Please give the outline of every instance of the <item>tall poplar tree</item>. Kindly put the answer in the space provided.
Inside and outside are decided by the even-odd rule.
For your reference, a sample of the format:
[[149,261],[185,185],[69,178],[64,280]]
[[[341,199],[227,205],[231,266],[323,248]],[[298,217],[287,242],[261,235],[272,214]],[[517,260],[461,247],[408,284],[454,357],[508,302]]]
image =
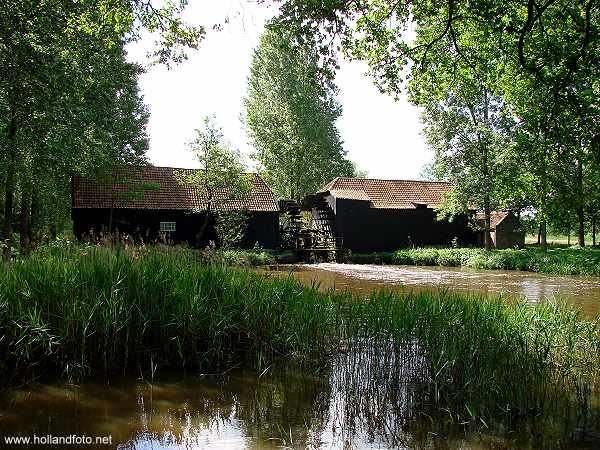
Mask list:
[[[506,185],[504,193],[518,192],[520,206],[527,197],[539,223],[544,248],[547,225],[564,219],[563,209],[577,217],[578,243],[584,245],[587,197],[586,186],[595,184],[593,167],[600,159],[600,109],[598,101],[600,93],[600,3],[593,0],[508,1],[488,0],[473,2],[458,0],[425,1],[419,0],[405,2],[393,0],[355,1],[326,0],[320,1],[272,0],[281,4],[276,24],[294,37],[293,42],[301,46],[307,36],[332,45],[321,45],[321,60],[326,68],[334,67],[341,47],[345,55],[368,62],[375,84],[397,98],[408,77],[426,76],[432,66],[440,65],[440,57],[456,67],[465,67],[485,82],[487,89],[506,104],[508,115],[514,120],[512,148],[520,164],[518,174],[512,178],[520,184]],[[438,75],[439,86],[447,86],[447,80]],[[588,221],[597,214],[591,210],[587,214]]]
[[347,157],[335,122],[341,114],[341,108],[335,97],[337,89],[333,83],[322,76],[319,70],[316,46],[306,44],[301,47],[291,47],[286,37],[270,28],[266,29],[253,56],[245,103],[248,134],[255,149],[254,157],[260,164],[268,183],[279,197],[300,200],[307,194],[315,191],[336,176],[354,176],[354,167]]

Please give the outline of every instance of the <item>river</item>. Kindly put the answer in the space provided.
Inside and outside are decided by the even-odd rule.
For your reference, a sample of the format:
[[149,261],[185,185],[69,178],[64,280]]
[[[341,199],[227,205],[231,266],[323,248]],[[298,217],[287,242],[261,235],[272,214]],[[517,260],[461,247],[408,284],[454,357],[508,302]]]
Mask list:
[[[0,447],[41,449],[52,448],[141,450],[242,449],[429,449],[466,450],[522,448],[571,449],[592,450],[600,447],[598,416],[582,428],[578,420],[556,417],[502,433],[489,430],[486,423],[477,421],[469,425],[457,423],[450,412],[423,411],[418,405],[418,365],[404,365],[400,375],[382,366],[374,372],[370,362],[345,361],[346,355],[338,355],[334,360],[332,370],[318,375],[274,367],[261,374],[234,370],[224,375],[186,376],[158,372],[155,382],[134,378],[113,379],[111,383],[89,382],[79,385],[43,384],[32,388],[13,390],[0,400],[0,439],[15,437],[34,439],[89,438],[91,443],[84,445],[33,445],[7,446],[0,442]],[[96,444],[94,439],[106,439],[109,444]]]
[[261,270],[262,273],[274,276],[291,276],[309,285],[317,284],[322,288],[332,288],[367,294],[373,291],[383,289],[399,291],[442,289],[490,295],[503,295],[510,299],[524,298],[532,304],[557,297],[574,305],[581,310],[584,316],[595,317],[600,311],[600,277],[560,276],[518,271],[484,270],[448,267],[429,267],[344,264],[334,263],[321,263],[310,265],[285,265]]

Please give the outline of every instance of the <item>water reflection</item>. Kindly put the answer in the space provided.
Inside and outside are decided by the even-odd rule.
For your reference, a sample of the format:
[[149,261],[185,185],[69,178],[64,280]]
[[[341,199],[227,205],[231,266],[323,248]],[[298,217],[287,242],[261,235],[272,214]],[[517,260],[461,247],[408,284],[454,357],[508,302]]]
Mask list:
[[286,276],[290,274],[295,278],[308,284],[318,283],[325,288],[334,287],[340,289],[349,289],[355,292],[367,293],[382,288],[401,291],[443,288],[464,292],[478,292],[497,295],[501,294],[513,298],[524,297],[530,302],[534,303],[558,296],[580,308],[584,314],[593,317],[600,311],[600,279],[596,277],[570,276],[555,276],[528,272],[510,271],[498,271],[443,267],[392,266],[326,263],[298,266],[282,266],[277,269],[263,270],[263,273],[279,276]]
[[350,342],[348,350],[334,357],[330,380],[332,397],[329,412],[329,421],[324,431],[323,440],[327,442],[338,442],[357,448],[414,448],[423,445],[410,432],[410,425],[417,415],[418,410],[415,406],[420,400],[419,388],[430,380],[429,367],[424,352],[415,341],[397,349],[392,341],[384,340],[380,342]]
[[256,373],[240,371],[226,377],[214,376],[182,379],[164,375],[163,380],[152,385],[140,380],[124,379],[110,385],[89,383],[78,386],[45,385],[29,391],[16,391],[4,399],[0,413],[0,435],[17,434],[23,436],[64,436],[72,434],[85,434],[89,436],[112,436],[113,448],[126,449],[179,449],[280,448],[282,444],[307,442],[307,431],[323,426],[328,397],[325,384],[321,378],[279,371],[277,375],[264,375],[261,379]]
[[[31,390],[16,391],[4,398],[0,407],[0,434],[31,436],[82,434],[90,436],[112,436],[112,448],[125,449],[263,449],[286,448],[334,449],[400,448],[423,449],[578,448],[591,449],[600,442],[589,438],[588,430],[574,442],[572,438],[577,434],[577,423],[558,415],[542,422],[540,418],[519,428],[510,428],[505,421],[502,426],[461,423],[449,417],[443,409],[427,409],[428,400],[422,388],[432,380],[425,354],[416,341],[402,345],[383,339],[379,341],[347,343],[342,352],[333,357],[332,365],[325,373],[315,374],[291,368],[273,368],[262,374],[239,370],[224,376],[188,377],[160,374],[160,380],[151,385],[139,379],[123,379],[111,384],[89,383],[78,386],[43,385]],[[104,446],[87,446],[81,448],[108,448]],[[598,430],[596,414],[594,425]]]

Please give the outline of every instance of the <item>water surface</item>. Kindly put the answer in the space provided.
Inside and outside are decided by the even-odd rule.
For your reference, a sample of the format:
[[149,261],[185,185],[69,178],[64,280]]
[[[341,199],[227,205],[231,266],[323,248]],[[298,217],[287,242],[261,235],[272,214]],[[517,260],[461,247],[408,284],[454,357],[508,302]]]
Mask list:
[[404,291],[414,290],[447,289],[463,292],[481,293],[495,295],[501,294],[511,298],[523,297],[529,302],[534,303],[553,298],[557,296],[575,305],[588,317],[593,317],[600,312],[600,277],[570,276],[560,276],[518,271],[482,270],[465,268],[443,267],[393,266],[360,264],[321,263],[312,265],[281,266],[262,271],[275,276],[285,276],[289,274],[295,278],[308,284],[318,284],[324,288],[348,289],[354,292],[367,293],[381,289]]
[[334,357],[331,370],[320,374],[271,368],[265,372],[235,370],[225,375],[193,376],[162,374],[151,384],[141,379],[129,378],[118,379],[110,383],[87,383],[79,385],[46,384],[5,394],[0,401],[0,439],[10,436],[110,436],[111,445],[21,446],[17,448],[96,448],[173,450],[178,449],[387,449],[464,449],[468,450],[524,448],[567,449],[599,449],[598,413],[582,427],[581,420],[559,416],[549,421],[537,421],[513,428],[492,429],[478,421],[467,424],[449,412],[423,410],[419,387],[428,374],[420,360],[418,345],[408,349],[408,359],[367,347],[358,352],[344,352]]

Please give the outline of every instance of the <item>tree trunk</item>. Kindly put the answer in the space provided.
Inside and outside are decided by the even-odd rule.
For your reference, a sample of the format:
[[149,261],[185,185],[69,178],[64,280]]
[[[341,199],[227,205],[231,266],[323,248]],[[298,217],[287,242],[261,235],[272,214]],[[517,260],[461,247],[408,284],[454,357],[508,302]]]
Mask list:
[[13,183],[14,175],[8,173],[5,189],[5,199],[4,218],[3,235],[5,247],[3,249],[3,258],[4,262],[10,262],[11,256],[11,246],[13,230],[12,231],[13,207],[13,197],[14,199]]
[[16,132],[16,122],[13,116],[10,122],[7,139],[8,143],[8,152],[9,150],[7,173],[5,185],[4,219],[3,230],[3,237],[5,245],[3,252],[3,259],[7,264],[11,259],[11,248],[13,233],[12,225],[13,217],[14,192],[16,184],[16,154],[15,156],[16,149],[14,148]]
[[40,228],[41,226],[41,208],[39,195],[34,188],[31,194],[31,207],[30,214],[29,235],[30,247],[35,248],[39,244],[41,232]]
[[597,215],[593,214],[591,219],[592,243],[593,247],[597,246],[596,245],[596,216]]
[[24,255],[28,255],[30,250],[30,193],[29,187],[23,185],[21,194],[20,217],[20,241],[21,253]]
[[56,240],[57,234],[57,224],[54,222],[52,222],[49,227],[49,235],[51,240]]
[[583,207],[580,207],[578,211],[578,245],[581,247],[585,247],[585,227],[584,225],[585,219]]
[[486,195],[486,197],[484,200],[484,246],[485,250],[491,250],[491,238],[490,234],[491,226],[491,218],[490,203],[489,196]]
[[546,252],[548,248],[547,241],[547,227],[545,219],[541,224],[540,226],[541,242],[541,247],[544,252]]
[[[0,196],[0,220],[1,218],[0,224],[3,224],[3,217],[5,205],[4,202],[4,192],[3,188],[0,188],[1,195]],[[2,177],[1,181],[0,182],[0,187],[3,187],[5,184],[5,177]],[[2,237],[2,235],[0,232],[0,237]]]
[[204,235],[208,226],[212,209],[212,195],[209,194],[209,198],[207,202],[207,206],[204,219],[200,229],[197,235],[196,236],[197,245],[200,246],[201,242]]
[[200,229],[197,235],[197,241],[199,246],[202,241],[202,239],[208,226],[209,221],[210,217],[210,212],[206,211],[204,219]]
[[585,247],[585,223],[584,206],[583,179],[583,169],[581,160],[577,160],[576,164],[577,166],[577,192],[578,196],[577,203],[578,229],[578,245],[581,247]]
[[[488,155],[488,147],[487,142],[483,141],[479,135],[478,139],[481,146],[484,182],[484,230],[484,247],[486,251],[491,249],[491,217],[490,194],[490,179]],[[484,89],[484,108],[483,112],[485,125],[489,127],[489,117],[488,96],[487,89]]]
[[543,153],[540,159],[541,164],[538,174],[540,181],[539,190],[540,194],[537,214],[540,214],[541,221],[540,222],[541,246],[543,253],[547,252],[548,248],[547,241],[547,217],[548,185],[548,163],[550,151],[546,136],[549,134],[546,122],[540,122],[538,125],[538,133],[541,134],[543,141]]

